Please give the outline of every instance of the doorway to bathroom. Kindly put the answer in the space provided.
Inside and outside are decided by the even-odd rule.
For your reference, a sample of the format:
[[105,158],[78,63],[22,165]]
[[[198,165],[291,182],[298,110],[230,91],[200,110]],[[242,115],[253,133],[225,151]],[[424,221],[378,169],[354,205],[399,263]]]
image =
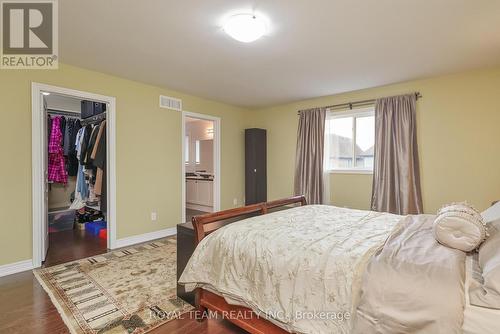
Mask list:
[[220,182],[219,172],[220,160],[220,118],[187,112],[183,112],[183,135],[182,139],[183,163],[183,197],[182,222],[190,222],[193,216],[204,214],[211,212],[218,211],[220,204],[219,196]]

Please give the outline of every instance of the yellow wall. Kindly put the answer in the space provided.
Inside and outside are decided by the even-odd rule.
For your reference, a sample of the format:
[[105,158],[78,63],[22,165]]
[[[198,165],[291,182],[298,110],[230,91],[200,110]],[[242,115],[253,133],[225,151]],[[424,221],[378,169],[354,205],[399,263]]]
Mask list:
[[[421,182],[425,212],[433,213],[446,202],[466,200],[483,210],[494,200],[500,199],[500,104],[498,100],[500,96],[500,68],[495,68],[390,85],[324,97],[251,111],[247,117],[252,126],[266,128],[268,132],[268,198],[273,199],[290,195],[293,191],[293,177],[297,126],[298,122],[297,111],[301,109],[419,91],[424,97],[417,102],[417,121],[421,171]],[[331,200],[334,205],[368,209],[370,202],[372,175],[340,174],[331,174]]]
[[[0,265],[30,259],[32,255],[31,192],[31,81],[117,97],[117,225],[118,239],[172,227],[181,220],[181,113],[158,108],[158,96],[162,94],[182,98],[185,110],[222,117],[221,208],[230,208],[234,197],[242,204],[244,194],[244,128],[250,126],[268,128],[268,198],[272,199],[292,195],[298,109],[419,91],[423,96],[417,107],[418,135],[421,167],[422,187],[425,212],[433,213],[446,202],[466,200],[484,210],[492,200],[500,199],[500,104],[497,100],[500,95],[500,68],[477,71],[380,87],[255,110],[248,110],[100,73],[65,65],[56,71],[0,71],[0,110],[1,116],[0,147],[1,156],[0,171]],[[334,205],[368,209],[369,205],[372,179],[370,175],[331,174],[331,200]],[[151,210],[157,210],[160,220],[154,224],[148,219]]]
[[[37,82],[116,97],[117,106],[117,229],[118,239],[172,227],[181,221],[181,113],[159,108],[158,99],[160,94],[182,98],[185,110],[217,116],[222,118],[221,187],[221,208],[233,207],[233,198],[237,198],[240,204],[244,199],[244,128],[245,110],[240,108],[104,74],[62,64],[59,70],[29,71],[0,71],[0,112],[1,116],[0,147],[1,156],[0,171],[0,265],[30,259],[32,255],[31,190],[31,82]],[[149,220],[151,210],[158,210],[158,221],[154,223]]]

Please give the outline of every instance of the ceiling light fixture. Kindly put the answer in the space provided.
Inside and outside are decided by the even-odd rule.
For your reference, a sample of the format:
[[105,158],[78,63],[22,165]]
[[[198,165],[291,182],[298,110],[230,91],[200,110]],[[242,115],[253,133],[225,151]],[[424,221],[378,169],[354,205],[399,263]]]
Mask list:
[[240,42],[249,43],[254,41],[258,39],[267,33],[267,26],[265,21],[260,17],[253,14],[238,14],[232,16],[228,18],[223,27],[224,31],[230,36]]
[[43,95],[46,96],[50,95],[50,92],[42,92]]

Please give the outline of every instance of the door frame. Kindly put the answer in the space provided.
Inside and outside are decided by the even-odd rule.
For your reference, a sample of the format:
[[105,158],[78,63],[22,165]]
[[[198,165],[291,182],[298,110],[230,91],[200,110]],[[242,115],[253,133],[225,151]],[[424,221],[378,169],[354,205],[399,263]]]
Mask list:
[[106,117],[107,143],[107,190],[108,208],[107,213],[108,233],[107,246],[110,250],[116,248],[116,98],[92,93],[34,82],[32,82],[32,177],[32,260],[34,269],[42,265],[43,251],[42,233],[43,229],[42,225],[43,221],[42,217],[45,213],[45,207],[49,204],[45,202],[44,191],[45,193],[44,157],[48,154],[41,138],[44,132],[44,128],[47,124],[42,112],[43,102],[42,92],[46,92],[68,96],[83,99],[107,103],[109,107]]
[[214,122],[214,148],[213,152],[214,156],[214,185],[213,190],[214,208],[214,212],[220,211],[221,175],[220,171],[221,161],[221,118],[219,117],[203,114],[186,111],[182,111],[181,124],[182,157],[181,164],[182,194],[181,203],[182,201],[181,210],[182,208],[181,217],[181,223],[186,223],[186,179],[185,152],[186,118],[195,118]]

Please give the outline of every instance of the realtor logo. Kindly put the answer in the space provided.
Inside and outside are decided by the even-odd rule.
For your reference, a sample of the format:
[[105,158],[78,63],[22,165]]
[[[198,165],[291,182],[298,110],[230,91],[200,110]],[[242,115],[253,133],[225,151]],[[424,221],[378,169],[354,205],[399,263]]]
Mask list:
[[2,22],[1,26],[2,30],[1,39],[1,58],[0,67],[3,69],[57,69],[58,65],[58,49],[57,0],[33,1],[1,1],[1,18]]

